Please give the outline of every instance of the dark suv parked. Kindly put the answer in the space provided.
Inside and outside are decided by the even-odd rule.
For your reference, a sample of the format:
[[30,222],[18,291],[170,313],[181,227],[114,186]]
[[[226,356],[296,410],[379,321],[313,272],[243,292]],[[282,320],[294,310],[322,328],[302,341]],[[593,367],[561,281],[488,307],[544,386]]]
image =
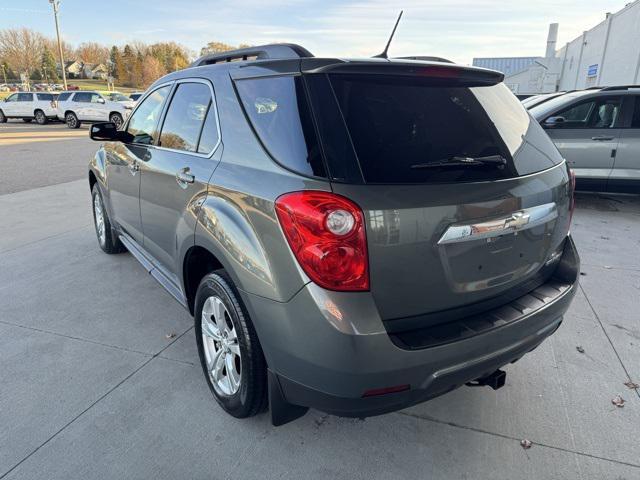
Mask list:
[[270,406],[274,425],[290,421],[312,407],[338,415],[363,417],[405,408],[468,383],[498,388],[505,383],[501,367],[531,351],[558,328],[576,290],[579,259],[568,231],[574,202],[572,176],[557,149],[502,82],[502,73],[441,62],[400,59],[345,60],[316,58],[297,45],[270,45],[203,57],[190,68],[164,76],[148,90],[120,130],[108,123],[92,125],[91,138],[104,141],[89,168],[98,243],[107,254],[128,250],[195,318],[196,339],[204,374],[216,400],[231,416],[248,417]]

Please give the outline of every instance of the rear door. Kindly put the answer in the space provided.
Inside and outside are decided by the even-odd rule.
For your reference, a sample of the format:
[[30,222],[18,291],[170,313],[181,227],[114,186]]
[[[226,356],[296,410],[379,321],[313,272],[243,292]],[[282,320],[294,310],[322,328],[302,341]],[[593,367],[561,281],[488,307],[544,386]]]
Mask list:
[[107,177],[112,217],[125,232],[139,244],[143,244],[143,234],[140,213],[140,165],[151,160],[154,154],[153,144],[157,136],[158,123],[167,97],[172,85],[167,85],[154,90],[138,107],[129,120],[125,128],[134,137],[131,143],[114,142],[107,144]]
[[18,93],[18,100],[17,107],[18,111],[17,116],[26,117],[33,117],[33,104],[34,93]]
[[552,127],[545,127],[548,134],[576,173],[578,188],[583,189],[604,190],[613,167],[615,155],[621,133],[620,125],[622,104],[620,96],[603,96],[578,102],[552,114],[553,117],[560,117],[565,120]]
[[175,285],[179,285],[178,276],[181,271],[179,263],[180,247],[194,238],[195,218],[191,209],[206,195],[207,183],[218,163],[221,151],[218,147],[220,140],[217,116],[212,85],[206,80],[190,79],[177,82],[164,117],[158,141],[151,157],[141,163],[140,207],[144,234],[144,249],[154,257],[156,265]]
[[624,127],[621,131],[621,135],[613,168],[610,174],[607,187],[608,191],[627,193],[640,193],[640,95],[624,96],[625,102],[624,108],[625,112]]
[[[458,71],[437,67],[430,78],[428,68],[419,68],[419,75],[352,74],[307,75],[307,79],[334,192],[354,200],[363,210],[366,219],[371,291],[383,320],[425,317],[427,323],[447,321],[449,313],[475,303],[530,290],[544,279],[546,265],[565,241],[569,220],[568,170],[556,148],[505,85],[461,80]],[[358,167],[355,172],[344,166],[355,162]],[[473,159],[484,159],[486,164],[473,163]]]

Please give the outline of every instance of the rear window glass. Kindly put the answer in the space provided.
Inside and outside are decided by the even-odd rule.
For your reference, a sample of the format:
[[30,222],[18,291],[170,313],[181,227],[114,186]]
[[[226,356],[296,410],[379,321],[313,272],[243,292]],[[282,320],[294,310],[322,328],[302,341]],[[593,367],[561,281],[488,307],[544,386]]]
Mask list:
[[305,175],[325,177],[326,174],[305,91],[303,79],[299,76],[284,76],[264,78],[237,80],[236,86],[246,113],[254,129],[265,148],[275,160],[287,168]]
[[[539,125],[531,119],[516,97],[503,84],[476,87],[436,86],[419,77],[376,75],[335,75],[329,76],[365,181],[371,183],[410,183],[478,181],[513,177],[547,169],[563,160],[549,140],[539,135],[531,135],[539,145],[534,149],[522,140],[524,136],[540,129]],[[451,161],[457,165],[441,165]]]
[[65,101],[70,97],[72,93],[68,92],[63,92],[65,93],[61,93],[58,97],[58,101],[60,102]]

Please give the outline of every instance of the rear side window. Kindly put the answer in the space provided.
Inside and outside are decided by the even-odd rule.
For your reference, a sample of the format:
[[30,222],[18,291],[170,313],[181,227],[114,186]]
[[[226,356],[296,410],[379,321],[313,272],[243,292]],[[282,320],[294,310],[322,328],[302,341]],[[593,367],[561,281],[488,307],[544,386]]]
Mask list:
[[219,136],[216,112],[214,103],[211,101],[207,114],[200,138],[197,151],[203,154],[208,154],[212,152],[218,144]]
[[43,101],[52,101],[54,100],[54,96],[53,94],[43,93],[38,93],[37,96],[38,100]]
[[[540,128],[505,85],[469,87],[436,85],[420,77],[380,75],[342,75],[334,74],[330,79],[365,181],[369,183],[414,183],[480,181],[514,177],[545,169],[563,161],[549,140],[539,133]],[[536,141],[545,152],[536,152],[523,141],[524,136],[532,134]],[[464,164],[465,159],[488,159],[484,166]],[[490,160],[504,158],[504,167],[489,166]],[[462,164],[458,166],[446,166],[438,165],[452,160]]]
[[273,77],[237,80],[236,86],[246,114],[263,146],[278,163],[289,169],[307,176],[325,177],[326,173],[309,107],[302,77],[298,76]]
[[71,93],[69,92],[63,92],[65,93],[61,93],[58,97],[58,102],[60,102],[68,100],[71,95]]
[[631,128],[640,128],[640,96],[636,96],[635,99],[635,105],[634,114],[632,119]]
[[194,152],[198,152],[198,145],[206,116],[212,101],[211,92],[208,86],[202,83],[182,83],[178,86],[169,106],[162,128],[159,145],[165,148]]

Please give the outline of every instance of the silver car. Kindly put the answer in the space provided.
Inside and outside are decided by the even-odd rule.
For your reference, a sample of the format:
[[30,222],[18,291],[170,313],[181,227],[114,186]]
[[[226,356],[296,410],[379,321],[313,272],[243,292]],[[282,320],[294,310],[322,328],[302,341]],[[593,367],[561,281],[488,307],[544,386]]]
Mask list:
[[618,86],[572,92],[562,95],[530,109],[531,116],[538,120],[551,138],[576,174],[578,189],[587,190],[632,193],[640,193],[640,86]]

